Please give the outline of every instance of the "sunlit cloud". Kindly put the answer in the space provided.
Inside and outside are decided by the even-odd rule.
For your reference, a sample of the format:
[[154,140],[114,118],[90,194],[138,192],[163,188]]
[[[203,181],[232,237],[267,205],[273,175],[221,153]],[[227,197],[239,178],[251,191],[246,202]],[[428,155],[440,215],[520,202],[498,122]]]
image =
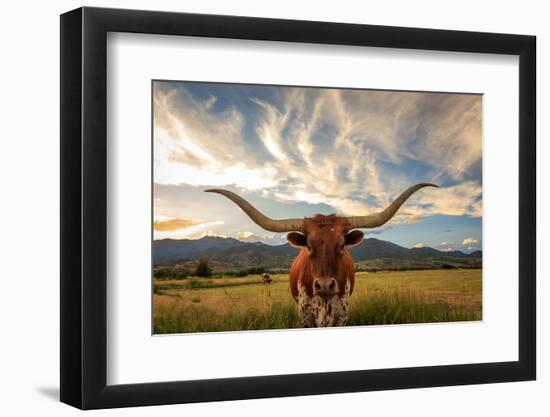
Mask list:
[[[240,86],[214,84],[154,82],[154,183],[162,185],[229,188],[273,201],[280,217],[285,217],[287,208],[297,204],[328,207],[327,211],[345,215],[365,215],[384,209],[405,189],[417,182],[435,182],[442,187],[422,189],[411,198],[391,221],[392,225],[412,225],[434,215],[479,218],[482,214],[481,153],[481,95],[411,93],[405,92]],[[155,214],[181,213],[173,208],[174,202],[164,199],[155,203]],[[235,236],[247,226],[243,224],[212,228],[212,232]],[[200,213],[183,213],[193,218],[199,217],[211,222],[220,220],[225,214],[211,209],[207,218]],[[258,238],[267,238],[255,230],[247,230]],[[189,235],[194,237],[206,230],[200,228]],[[178,229],[178,236],[191,232]]]
[[431,189],[429,193],[424,193],[420,192],[411,198],[411,203],[406,206],[401,215],[418,216],[422,216],[438,214],[456,216],[460,216],[465,215],[473,217],[480,217],[482,213],[481,201],[482,193],[482,188],[480,184],[474,181],[469,181],[448,187],[435,189]]
[[205,222],[197,220],[183,219],[179,219],[175,219],[155,220],[154,223],[154,230],[161,232],[167,232],[174,231],[179,229],[183,229],[200,224]]
[[219,225],[223,225],[223,221],[209,221],[211,222],[206,222],[187,227],[171,230],[154,230],[154,240],[165,239],[169,238],[171,239],[194,238],[199,238],[203,236],[206,229],[210,227]]
[[454,248],[452,244],[448,242],[444,241],[436,245],[435,248],[441,251],[446,252],[450,252],[454,250]]
[[478,240],[474,238],[470,237],[463,239],[462,245],[470,245],[476,243],[478,243]]
[[277,244],[286,243],[286,239],[285,235],[275,234],[264,234],[258,235],[252,232],[246,231],[238,232],[235,237],[239,240],[245,242],[260,242],[273,244]]
[[255,236],[254,233],[250,232],[238,232],[237,234],[237,238],[240,240],[246,240],[251,238]]
[[413,245],[413,248],[423,248],[426,246],[422,243],[415,243],[417,244]]
[[[221,237],[225,238],[228,237],[224,234],[217,233],[212,230],[204,230],[200,235],[201,239],[203,237]],[[211,225],[213,225],[212,223]]]

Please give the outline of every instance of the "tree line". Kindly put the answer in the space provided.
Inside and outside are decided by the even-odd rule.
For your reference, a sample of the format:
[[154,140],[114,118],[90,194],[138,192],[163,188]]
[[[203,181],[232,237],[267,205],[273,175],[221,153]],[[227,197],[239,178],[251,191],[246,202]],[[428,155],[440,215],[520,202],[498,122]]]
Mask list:
[[196,267],[193,271],[183,270],[177,270],[163,268],[154,270],[154,278],[159,279],[185,279],[190,276],[199,277],[225,276],[228,277],[245,277],[249,275],[257,275],[265,272],[269,272],[268,268],[261,266],[232,271],[228,271],[221,273],[214,273],[208,264],[208,259],[200,259]]

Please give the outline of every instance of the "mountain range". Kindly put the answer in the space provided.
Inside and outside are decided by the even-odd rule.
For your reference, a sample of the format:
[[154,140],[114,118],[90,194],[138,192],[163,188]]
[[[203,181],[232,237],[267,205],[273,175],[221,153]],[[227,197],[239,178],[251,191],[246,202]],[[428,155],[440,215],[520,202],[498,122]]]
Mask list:
[[[179,261],[190,261],[205,258],[211,261],[239,267],[264,266],[268,268],[289,268],[299,250],[286,243],[281,245],[269,245],[259,242],[243,242],[236,239],[210,236],[206,236],[200,239],[184,239],[178,240],[172,239],[154,240],[153,245],[153,259],[155,265],[175,263]],[[482,258],[482,251],[477,251],[469,254],[459,251],[444,252],[430,247],[414,248],[409,249],[388,241],[381,240],[374,238],[369,238],[349,250],[355,262],[367,261],[377,259],[408,259],[431,258]]]

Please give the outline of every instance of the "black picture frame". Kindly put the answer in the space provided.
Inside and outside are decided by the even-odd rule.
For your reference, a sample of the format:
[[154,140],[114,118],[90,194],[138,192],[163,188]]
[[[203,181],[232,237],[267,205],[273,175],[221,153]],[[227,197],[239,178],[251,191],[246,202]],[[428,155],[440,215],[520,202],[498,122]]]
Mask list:
[[[532,380],[536,378],[536,163],[536,38],[531,36],[289,20],[96,8],[84,7],[61,15],[61,307],[61,401],[82,409],[89,409],[337,393]],[[106,251],[107,237],[107,180],[106,41],[108,32],[120,32],[328,44],[516,55],[519,59],[519,354],[519,361],[301,374],[118,385],[107,385],[107,303]]]

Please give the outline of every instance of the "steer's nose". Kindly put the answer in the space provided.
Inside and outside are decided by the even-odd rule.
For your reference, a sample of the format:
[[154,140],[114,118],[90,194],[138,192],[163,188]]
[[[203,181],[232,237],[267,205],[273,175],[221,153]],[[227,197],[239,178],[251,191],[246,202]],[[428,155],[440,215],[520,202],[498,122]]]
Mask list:
[[324,298],[329,298],[337,294],[339,289],[338,290],[338,285],[336,279],[331,277],[323,277],[315,279],[314,284],[314,293]]

